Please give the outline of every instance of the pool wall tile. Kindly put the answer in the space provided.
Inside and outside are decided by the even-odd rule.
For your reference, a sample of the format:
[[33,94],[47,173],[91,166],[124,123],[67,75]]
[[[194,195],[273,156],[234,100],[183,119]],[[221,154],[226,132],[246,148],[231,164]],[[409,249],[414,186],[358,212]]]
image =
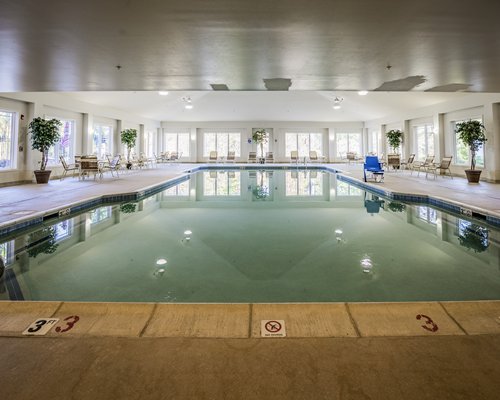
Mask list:
[[52,317],[61,304],[61,302],[20,302],[0,301],[0,335],[5,336],[22,336],[22,332],[32,323],[37,319]]
[[463,335],[465,334],[455,322],[448,315],[439,303],[432,302],[417,302],[415,303],[348,303],[348,307],[352,317],[356,324],[362,337],[397,336],[426,336],[449,335]]
[[470,335],[483,334],[500,334],[500,301],[481,301],[477,302],[441,302],[442,305],[451,317]]
[[[138,337],[146,325],[152,314],[154,307],[154,303],[89,303],[65,302],[53,317],[60,318],[58,324],[49,332],[48,336],[64,337],[85,336],[83,335],[97,336]],[[65,332],[57,332],[57,328],[64,330],[68,328],[68,322],[74,321],[73,316],[77,316],[78,320],[70,329]],[[68,317],[68,321],[63,320]]]
[[149,323],[146,328],[143,335],[145,337],[208,337],[231,338],[249,338],[250,304],[158,304]]
[[254,304],[252,307],[252,322],[251,335],[255,338],[261,337],[261,320],[284,320],[286,329],[286,337],[356,337],[357,333],[353,325],[344,303],[318,304],[320,303],[308,303],[306,304]]

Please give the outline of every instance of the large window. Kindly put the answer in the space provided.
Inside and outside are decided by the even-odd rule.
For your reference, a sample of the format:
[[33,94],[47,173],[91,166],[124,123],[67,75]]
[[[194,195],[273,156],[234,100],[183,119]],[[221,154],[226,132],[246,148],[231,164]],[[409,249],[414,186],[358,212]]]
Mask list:
[[379,153],[379,144],[380,132],[376,131],[372,131],[369,135],[368,142],[368,151],[375,155]]
[[208,157],[211,151],[217,151],[218,156],[226,156],[228,153],[228,151],[234,151],[236,157],[241,157],[241,133],[230,132],[226,133],[206,132],[204,134],[203,153],[203,157]]
[[60,241],[67,238],[71,237],[73,230],[73,222],[72,218],[61,222],[54,225],[56,233],[55,232],[56,241]]
[[[66,161],[71,163],[74,156],[74,148],[75,126],[75,121],[71,120],[59,119],[63,124],[59,127],[60,137],[59,142],[55,145],[50,147],[48,153],[48,164],[59,164],[59,157],[62,156]],[[47,117],[47,119],[52,119],[52,117]]]
[[286,182],[285,183],[286,188],[285,195],[288,196],[323,196],[323,175],[317,171],[287,171],[285,177]]
[[419,219],[434,225],[437,224],[437,214],[436,210],[430,207],[426,206],[416,206],[417,215]]
[[176,151],[180,157],[190,157],[190,141],[189,143],[190,133],[167,133],[164,135],[165,141],[164,150],[171,153]]
[[[452,122],[452,127],[455,146],[455,164],[462,165],[470,165],[471,159],[470,149],[463,142],[459,140],[456,134],[456,125],[462,122],[465,122],[465,120],[461,120]],[[484,146],[481,146],[476,152],[476,167],[484,167]],[[473,119],[482,123],[482,118],[477,118]]]
[[13,260],[12,260],[14,252],[14,240],[0,244],[0,258],[2,258],[5,266],[11,264]]
[[90,212],[90,216],[91,224],[96,224],[108,219],[111,218],[112,212],[112,210],[110,206],[106,206],[108,207],[102,207],[95,209]]
[[241,196],[241,179],[240,172],[236,171],[210,171],[208,172],[203,172],[203,194],[206,196]]
[[364,195],[362,189],[358,188],[355,186],[351,185],[348,183],[337,179],[337,188],[336,192],[337,196],[360,196]]
[[414,131],[416,143],[416,159],[422,160],[429,156],[435,155],[434,138],[434,128],[432,124],[427,124],[423,125],[419,125],[414,127]]
[[323,135],[320,133],[286,133],[285,138],[286,152],[286,156],[289,157],[291,156],[291,151],[298,151],[299,157],[308,157],[310,151],[316,151],[318,155],[323,155],[323,148],[322,141]]
[[189,196],[189,191],[190,183],[189,179],[178,184],[171,187],[172,188],[166,189],[163,193],[163,195],[166,196],[170,197],[172,196],[177,197],[177,196],[181,197],[185,197]]
[[6,169],[10,169],[15,168],[14,149],[15,145],[14,142],[15,120],[15,113],[7,111],[0,110],[0,170]]
[[153,156],[155,151],[155,147],[154,132],[145,132],[144,135],[144,151],[143,151],[147,157],[151,157]]
[[362,155],[362,138],[361,133],[336,133],[336,138],[337,158],[345,158],[347,153],[354,153],[358,155]]
[[96,154],[99,158],[104,159],[107,154],[112,154],[112,134],[113,130],[112,126],[104,125],[94,125],[93,137],[92,146],[92,153]]

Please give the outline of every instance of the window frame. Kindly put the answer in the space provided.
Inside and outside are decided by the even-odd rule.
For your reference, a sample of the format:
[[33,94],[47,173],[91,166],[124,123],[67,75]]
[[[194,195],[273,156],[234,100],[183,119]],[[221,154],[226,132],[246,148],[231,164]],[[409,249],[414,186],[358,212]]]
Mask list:
[[[307,130],[294,131],[286,130],[285,133],[285,156],[289,158],[291,157],[291,151],[297,151],[300,158],[301,157],[309,157],[309,151],[316,151],[318,156],[324,155],[324,132],[319,131]],[[302,153],[299,144],[299,135],[307,135],[307,154]],[[319,142],[320,146],[319,148],[311,147],[312,140],[311,139],[312,135],[316,135],[320,138]],[[294,145],[289,148],[289,138],[295,135]]]
[[[205,130],[203,133],[203,142],[202,155],[204,158],[208,158],[211,151],[217,151],[219,157],[226,156],[228,151],[236,151],[235,152],[235,158],[241,158],[242,142],[241,144],[242,136],[242,132],[237,130],[220,130],[212,129],[210,130]],[[207,145],[207,137],[210,135],[215,135],[215,148],[209,147]],[[231,146],[230,135],[238,135],[238,140],[234,141],[236,145],[233,150],[231,150]],[[227,135],[227,143],[219,146],[220,140],[224,135]],[[219,148],[223,146],[227,148],[227,152],[223,152],[219,151]]]
[[[435,156],[436,144],[436,138],[434,128],[434,123],[424,123],[422,124],[418,124],[413,126],[413,130],[415,150],[416,160],[423,160],[429,155]],[[418,129],[424,127],[424,145],[426,154],[422,155],[419,154],[419,140]],[[429,136],[432,136],[432,142],[433,152],[432,155],[429,151]]]
[[10,133],[10,148],[9,155],[10,159],[1,159],[11,162],[8,168],[0,167],[0,172],[5,171],[18,170],[18,159],[16,150],[18,145],[19,134],[18,113],[17,111],[10,110],[8,109],[0,108],[0,113],[11,114]]
[[[163,137],[163,151],[166,152],[176,152],[178,153],[180,157],[178,158],[189,158],[190,156],[191,149],[190,148],[190,133],[188,132],[164,132]],[[186,136],[187,138],[187,152],[179,150],[179,137],[181,136]],[[167,136],[169,135],[174,135],[176,136],[175,140],[176,146],[175,145],[175,150],[169,149],[167,147]]]
[[74,159],[75,153],[75,146],[76,124],[76,120],[72,119],[55,117],[53,116],[45,116],[45,120],[55,119],[59,119],[62,123],[60,130],[60,134],[61,138],[57,144],[49,148],[49,155],[52,149],[54,153],[54,158],[52,159],[49,158],[48,165],[54,166],[59,164],[60,148],[60,144],[63,139],[63,133],[65,121],[71,123],[72,129],[69,140],[69,154],[64,158],[67,163],[72,163]]
[[[113,154],[113,139],[114,127],[112,124],[100,123],[94,123],[92,133],[92,153],[97,155],[98,158],[103,158],[108,154]],[[102,154],[99,153],[99,149],[94,149],[95,142],[94,141],[95,132],[97,127],[101,128],[98,137],[100,142],[102,143],[102,128],[105,127],[110,128],[109,138],[107,151]]]

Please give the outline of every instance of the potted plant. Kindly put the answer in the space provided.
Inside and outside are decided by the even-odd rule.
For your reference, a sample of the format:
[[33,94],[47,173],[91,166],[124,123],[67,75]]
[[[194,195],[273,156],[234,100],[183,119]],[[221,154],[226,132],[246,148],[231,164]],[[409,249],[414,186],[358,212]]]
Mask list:
[[137,130],[135,129],[126,129],[122,131],[121,132],[121,142],[126,145],[127,149],[127,168],[131,170],[132,164],[130,158],[131,149],[135,146],[137,137]]
[[473,223],[469,224],[471,225],[467,225],[459,235],[458,238],[460,245],[465,247],[470,250],[472,250],[476,253],[484,252],[488,248],[489,244],[488,239],[488,229]]
[[264,144],[268,142],[268,134],[265,129],[258,129],[253,132],[252,137],[253,141],[257,144],[260,145],[261,154],[260,155],[260,160],[262,164],[264,161],[264,150],[263,148]]
[[30,257],[36,258],[40,254],[52,254],[57,250],[58,246],[56,242],[56,230],[54,226],[44,227],[30,234],[28,238],[27,248],[27,252]]
[[47,120],[40,117],[37,117],[32,120],[29,125],[29,129],[31,134],[32,149],[40,151],[42,154],[42,159],[40,163],[40,169],[34,171],[37,183],[48,183],[51,172],[51,170],[46,170],[48,159],[48,151],[50,147],[55,145],[60,139],[60,132],[59,128],[62,124],[60,120],[56,119]]
[[402,142],[403,138],[403,132],[400,130],[391,130],[387,132],[386,133],[386,134],[390,147],[392,147],[394,155],[396,152]]
[[456,130],[457,138],[470,148],[471,156],[471,167],[469,170],[465,170],[466,175],[469,183],[478,183],[481,175],[481,170],[475,170],[476,160],[475,161],[476,153],[487,140],[484,133],[485,127],[480,121],[474,120],[470,120],[456,124]]

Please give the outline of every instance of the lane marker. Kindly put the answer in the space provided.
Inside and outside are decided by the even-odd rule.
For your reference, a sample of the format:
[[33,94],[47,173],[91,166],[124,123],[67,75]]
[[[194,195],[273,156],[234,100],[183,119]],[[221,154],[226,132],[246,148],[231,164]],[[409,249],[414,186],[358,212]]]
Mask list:
[[59,318],[38,318],[23,331],[21,335],[37,336],[41,336],[46,335],[59,320]]
[[416,317],[417,320],[423,319],[425,323],[425,325],[421,325],[422,328],[431,332],[435,332],[439,329],[437,325],[429,316],[422,314],[418,314]]
[[261,320],[261,337],[286,337],[286,333],[285,322],[284,320]]

